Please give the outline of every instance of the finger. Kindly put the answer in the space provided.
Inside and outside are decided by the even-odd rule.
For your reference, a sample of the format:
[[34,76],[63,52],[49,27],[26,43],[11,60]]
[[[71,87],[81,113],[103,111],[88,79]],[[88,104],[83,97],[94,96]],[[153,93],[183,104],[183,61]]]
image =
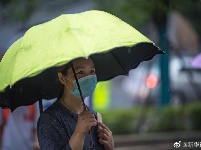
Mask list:
[[100,122],[98,122],[98,125],[104,129],[105,129],[109,132],[111,132],[109,128],[107,126]]
[[81,119],[84,120],[92,119],[96,120],[94,116],[92,115],[84,115],[86,116],[82,116]]
[[101,133],[106,134],[109,138],[111,136],[111,132],[110,132],[105,129],[100,129],[99,131],[98,129],[98,134]]
[[102,139],[99,139],[99,142],[103,145],[107,145],[108,143],[109,142]]
[[87,110],[84,111],[79,114],[82,116],[88,114],[92,114],[91,111]]
[[97,129],[97,133],[104,132],[104,129],[100,127],[100,128]]
[[[103,132],[104,133],[108,133],[110,132],[105,129],[101,127],[97,129],[97,133]],[[99,122],[98,121],[98,123],[99,123]]]
[[96,123],[96,126],[98,124],[97,120],[94,118],[85,118],[83,121],[86,123],[84,124],[92,123]]
[[83,115],[88,114],[94,114],[89,110],[85,110],[79,114]]
[[84,119],[84,122],[87,122],[85,123],[90,122],[96,122],[98,124],[97,120],[93,118],[88,118]]
[[100,139],[104,139],[105,141],[109,141],[109,139],[108,135],[107,135],[104,133],[99,133],[98,136]]
[[91,111],[87,110],[85,111],[83,112],[85,113],[82,113],[83,116],[88,115],[93,115],[94,117],[94,115]]
[[87,113],[83,114],[79,117],[83,119],[90,118],[94,118],[95,120],[95,118],[94,114],[90,113]]
[[89,125],[90,127],[98,125],[97,124],[97,122],[90,122]]
[[[101,132],[106,134],[106,135],[110,137],[112,134],[112,132],[108,129],[110,128],[104,128],[100,127],[97,131],[99,134]],[[99,121],[98,124],[99,126]]]
[[89,127],[96,126],[97,124],[97,122],[93,121],[87,121],[89,122],[85,122],[85,125]]

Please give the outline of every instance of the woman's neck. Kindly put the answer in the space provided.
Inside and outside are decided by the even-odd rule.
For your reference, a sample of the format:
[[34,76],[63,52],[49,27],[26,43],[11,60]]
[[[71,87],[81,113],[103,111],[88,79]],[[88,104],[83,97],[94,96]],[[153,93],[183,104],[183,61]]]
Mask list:
[[73,112],[77,114],[81,114],[79,113],[83,112],[84,108],[82,100],[79,98],[74,97],[74,96],[69,93],[64,93],[64,95],[60,98],[60,102],[67,108]]

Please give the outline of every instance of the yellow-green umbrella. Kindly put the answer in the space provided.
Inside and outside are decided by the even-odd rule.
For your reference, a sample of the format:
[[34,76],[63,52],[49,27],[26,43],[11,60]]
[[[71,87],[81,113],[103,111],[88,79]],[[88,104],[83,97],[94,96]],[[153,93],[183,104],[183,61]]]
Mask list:
[[34,26],[27,31],[24,36],[15,42],[8,50],[1,61],[0,72],[0,106],[4,108],[7,107],[13,110],[17,107],[23,105],[29,105],[42,98],[49,99],[56,97],[57,95],[59,85],[56,72],[56,67],[63,65],[76,58],[81,57],[91,57],[95,64],[98,81],[102,81],[110,79],[116,76],[128,74],[128,71],[138,66],[141,61],[149,60],[157,54],[162,54],[163,52],[156,47],[151,41],[131,26],[114,16],[106,12],[93,10],[75,14],[68,14],[62,15],[48,22]]

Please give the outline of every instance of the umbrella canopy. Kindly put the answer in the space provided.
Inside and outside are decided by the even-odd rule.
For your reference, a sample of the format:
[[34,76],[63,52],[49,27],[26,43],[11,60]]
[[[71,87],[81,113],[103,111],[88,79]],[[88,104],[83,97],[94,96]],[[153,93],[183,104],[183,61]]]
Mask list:
[[94,10],[76,14],[70,14],[62,15],[50,21],[33,27],[28,30],[23,37],[16,41],[8,50],[1,61],[0,70],[0,106],[3,108],[9,108],[12,110],[19,106],[32,104],[40,99],[51,99],[57,97],[58,92],[60,85],[57,76],[57,67],[65,64],[76,58],[82,57],[86,58],[90,57],[93,59],[96,70],[98,81],[104,81],[120,75],[127,75],[130,70],[136,68],[140,62],[151,59],[157,54],[162,54],[163,52],[156,47],[152,41],[151,41],[135,29],[118,18],[106,12]]

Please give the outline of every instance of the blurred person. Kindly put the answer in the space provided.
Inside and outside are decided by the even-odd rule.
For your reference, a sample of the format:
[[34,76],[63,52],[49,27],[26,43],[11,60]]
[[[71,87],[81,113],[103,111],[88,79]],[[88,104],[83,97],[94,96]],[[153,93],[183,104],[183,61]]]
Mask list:
[[82,92],[83,98],[90,96],[93,92],[97,83],[97,79],[93,62],[90,58],[88,59],[80,58],[72,61],[75,71],[75,75],[74,74],[72,70],[71,63],[63,66],[58,69],[58,77],[62,85],[62,88],[60,92],[56,102],[43,112],[38,121],[38,126],[37,130],[38,134],[38,138],[41,150],[59,150],[63,149],[68,150],[87,150],[91,149],[96,150],[100,149],[101,150],[114,150],[114,143],[112,133],[109,128],[102,123],[102,118],[100,114],[94,111],[85,105],[84,107],[76,82],[75,76],[76,74]]
[[[37,121],[39,117],[40,113],[39,107],[39,103],[38,102],[33,105],[29,106],[22,106],[17,108],[14,112],[10,113],[10,109],[1,109],[0,114],[0,134],[2,146],[2,150],[29,150],[33,149],[34,150],[38,150],[40,149],[38,140],[37,135]],[[43,108],[44,110],[48,108],[54,101],[55,103],[55,99],[51,99],[53,100],[43,100]]]
[[[17,108],[14,112],[10,113],[10,109],[0,109],[0,133],[1,149],[4,150],[14,150],[18,149],[23,150],[31,150],[31,149],[35,150],[39,150],[40,148],[37,135],[37,121],[40,115],[39,104],[38,102],[34,104],[29,106],[22,106]],[[43,110],[47,109],[51,104],[55,102],[56,98],[51,100],[43,100]]]
[[36,123],[39,116],[37,112],[38,110],[36,104],[28,106],[22,106],[18,108],[13,112],[11,114],[9,109],[1,109],[1,117],[0,121],[2,129],[2,135],[1,140],[2,138],[1,145],[1,149],[4,150],[31,150],[31,149],[35,150],[39,150],[39,146],[36,131]]
[[182,50],[182,53],[187,52],[185,53],[196,54],[198,53],[199,42],[199,38],[198,35],[194,29],[189,21],[185,19],[186,18],[176,11],[170,11],[168,14],[168,30],[167,28],[168,39],[175,50]]

